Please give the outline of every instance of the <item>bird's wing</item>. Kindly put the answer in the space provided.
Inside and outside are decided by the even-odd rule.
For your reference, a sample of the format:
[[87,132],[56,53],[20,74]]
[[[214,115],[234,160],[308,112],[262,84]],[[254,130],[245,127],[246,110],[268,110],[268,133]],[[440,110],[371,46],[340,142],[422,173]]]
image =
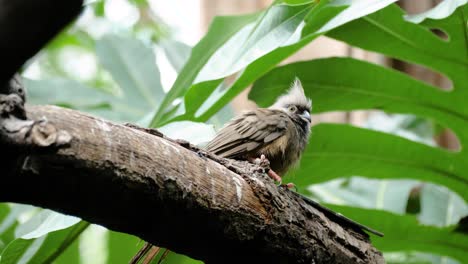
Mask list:
[[222,157],[231,158],[240,157],[269,144],[285,134],[290,119],[287,114],[280,110],[266,109],[258,109],[244,113],[230,122],[218,132],[215,138],[207,145],[206,149],[211,152]]

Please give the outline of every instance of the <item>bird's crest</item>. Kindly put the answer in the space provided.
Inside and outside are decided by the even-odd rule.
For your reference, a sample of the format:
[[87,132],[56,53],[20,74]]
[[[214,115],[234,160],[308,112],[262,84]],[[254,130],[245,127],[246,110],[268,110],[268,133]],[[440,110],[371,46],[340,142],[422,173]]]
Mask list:
[[306,97],[300,80],[296,77],[288,91],[288,92],[280,96],[277,100],[270,108],[277,109],[279,109],[287,107],[287,106],[292,104],[301,106],[307,109],[311,109],[312,105],[312,100]]

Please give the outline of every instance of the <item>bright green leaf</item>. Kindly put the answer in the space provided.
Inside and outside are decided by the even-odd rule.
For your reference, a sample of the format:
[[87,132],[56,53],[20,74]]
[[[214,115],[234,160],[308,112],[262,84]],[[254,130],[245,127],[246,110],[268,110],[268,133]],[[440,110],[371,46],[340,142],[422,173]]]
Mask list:
[[303,156],[299,170],[295,172],[294,182],[300,186],[306,186],[313,183],[321,182],[341,177],[358,175],[376,178],[407,178],[434,182],[449,187],[466,200],[468,200],[468,195],[466,191],[468,187],[468,177],[465,173],[467,164],[457,159],[457,154],[384,133],[353,127],[348,125],[326,124],[321,124],[313,127],[309,146]]
[[[404,20],[404,13],[397,5],[392,5],[384,9],[365,17],[351,22],[326,34],[331,37],[361,48],[382,53],[399,59],[424,65],[439,72],[444,74],[452,80],[455,87],[453,92],[464,96],[468,95],[468,89],[457,89],[457,86],[464,87],[468,73],[468,56],[467,21],[468,5],[461,6],[449,17],[439,20],[424,21],[422,25],[415,24]],[[442,40],[427,28],[438,28],[446,32],[449,37],[448,41]],[[463,111],[468,114],[468,108]]]
[[450,92],[446,92],[411,78],[407,75],[369,63],[349,58],[329,58],[295,63],[276,68],[255,84],[249,96],[262,106],[270,105],[277,96],[287,89],[296,75],[300,78],[307,95],[313,99],[313,113],[341,110],[370,109],[378,109],[390,112],[411,113],[436,120],[440,123],[454,130],[461,140],[468,139],[468,133],[465,128],[468,124],[468,115],[466,111],[464,98]]
[[140,249],[144,245],[144,241],[143,241],[137,237],[127,234],[117,232],[113,231],[109,231],[108,238],[108,258],[107,263],[128,263],[132,258]]
[[270,7],[257,23],[248,25],[243,28],[213,54],[197,76],[195,83],[211,80],[219,79],[239,71],[258,58],[270,52],[279,47],[289,45],[298,41],[300,37],[302,27],[301,25],[304,18],[313,6],[294,6],[278,5]]
[[259,16],[259,12],[255,14],[239,16],[215,17],[207,33],[201,41],[193,48],[189,59],[181,71],[173,86],[166,96],[161,104],[157,113],[154,117],[151,123],[151,127],[155,127],[159,125],[162,117],[164,113],[173,101],[177,98],[182,96],[185,91],[189,88],[204,65],[216,50],[232,37],[241,28],[255,20]]
[[25,223],[21,224],[17,229],[15,233],[16,237],[20,238],[27,239],[37,238],[43,236],[48,233],[59,230],[65,229],[78,223],[81,220],[77,217],[64,215],[47,209],[44,209],[30,219]]
[[[250,84],[255,80],[264,74],[277,64],[307,44],[317,37],[324,31],[318,31],[327,25],[327,31],[344,23],[358,18],[388,5],[396,1],[341,1],[335,2],[321,1],[316,5],[311,7],[307,5],[296,7],[281,6],[284,9],[300,10],[300,8],[310,10],[304,19],[307,24],[297,24],[297,30],[303,28],[300,37],[295,35],[288,40],[288,42],[282,45],[277,45],[275,49],[263,56],[258,56],[265,53],[259,53],[255,58],[248,61],[250,64],[245,63],[241,66],[246,67],[238,79],[234,82],[230,88],[213,90],[218,86],[219,82],[206,82],[192,86],[188,92],[185,99],[186,109],[186,114],[173,120],[180,120],[183,118],[198,121],[205,121],[219,110]],[[212,92],[218,94],[219,99],[207,107],[205,103],[202,107],[200,98],[207,98]],[[263,16],[259,23],[268,23],[267,16]],[[201,111],[201,107],[208,110]],[[198,109],[196,112],[189,109]],[[214,72],[217,67],[213,67]],[[192,96],[196,95],[197,99]]]
[[[35,263],[50,263],[67,249],[69,245],[71,245],[81,233],[89,224],[85,222],[81,222],[72,226],[68,226],[67,228],[58,230],[57,227],[53,228],[52,227],[41,227],[50,231],[51,232],[34,239],[30,239],[18,238],[8,244],[2,253],[2,257],[0,260],[0,264]],[[41,233],[39,231],[35,232],[34,231],[29,235]],[[58,224],[62,227],[67,226],[62,224]]]
[[449,256],[464,262],[468,257],[468,236],[453,232],[453,227],[439,228],[430,226],[426,226],[419,224],[414,216],[403,216],[381,211],[356,208],[332,205],[327,205],[328,207],[352,219],[381,231],[386,235],[382,238],[372,236],[372,244],[380,250],[389,252],[396,251],[407,251],[412,250],[439,254],[445,256]]

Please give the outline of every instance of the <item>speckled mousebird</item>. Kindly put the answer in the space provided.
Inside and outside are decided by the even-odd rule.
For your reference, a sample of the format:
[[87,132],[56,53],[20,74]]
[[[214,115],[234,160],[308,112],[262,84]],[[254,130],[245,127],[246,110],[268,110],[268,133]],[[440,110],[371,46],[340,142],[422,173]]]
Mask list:
[[213,140],[209,142],[205,149],[221,157],[253,161],[258,158],[267,159],[270,164],[269,174],[274,180],[281,181],[280,175],[284,175],[290,168],[298,163],[305,148],[308,143],[310,133],[312,100],[306,97],[300,80],[297,77],[293,82],[288,92],[280,96],[274,104],[267,108],[260,108],[245,112],[234,118],[229,122],[218,132]]
[[[270,162],[270,168],[268,175],[275,180],[281,181],[280,175],[284,175],[290,168],[298,163],[304,150],[308,143],[310,134],[312,101],[306,97],[300,80],[296,78],[287,93],[279,97],[275,103],[269,107],[248,111],[234,118],[223,127],[206,147],[207,150],[222,157],[252,161],[266,159]],[[351,227],[357,230],[365,230],[382,237],[382,233],[359,223],[331,210],[308,198],[298,193],[292,192],[310,205],[318,209],[334,221]],[[288,187],[293,186],[288,183]]]

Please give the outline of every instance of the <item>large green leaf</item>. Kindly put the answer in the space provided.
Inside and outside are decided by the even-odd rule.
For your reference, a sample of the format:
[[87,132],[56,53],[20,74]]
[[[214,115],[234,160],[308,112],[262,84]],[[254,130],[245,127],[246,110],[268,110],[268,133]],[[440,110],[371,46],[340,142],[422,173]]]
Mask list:
[[[463,99],[450,92],[441,91],[413,79],[401,73],[372,64],[348,58],[332,58],[296,63],[277,68],[256,83],[249,96],[262,106],[269,105],[290,83],[293,76],[298,76],[302,81],[307,93],[314,101],[314,112],[323,112],[337,110],[368,109],[375,108],[391,112],[407,112],[430,118],[454,130],[460,138],[462,144],[468,140],[467,127],[468,116],[460,111],[464,106]],[[304,162],[298,174],[308,174],[309,178],[300,178],[303,184],[344,176],[361,175],[382,178],[389,177],[422,179],[428,181],[433,181],[451,188],[467,199],[468,178],[465,153],[454,153],[380,133],[343,126],[320,126],[314,127],[310,145],[303,158],[312,162]]]
[[207,33],[204,37],[192,50],[190,57],[182,69],[175,82],[159,107],[159,110],[153,118],[151,122],[151,126],[154,127],[160,124],[160,121],[164,113],[176,98],[183,96],[184,92],[188,89],[195,79],[197,75],[214,52],[228,40],[238,31],[244,26],[255,20],[260,14],[256,12],[256,14],[237,16],[215,17]]
[[[466,96],[468,91],[465,87],[468,74],[468,29],[467,22],[468,4],[457,8],[451,16],[449,11],[443,13],[442,19],[436,20],[426,19],[420,25],[404,20],[404,13],[397,5],[392,5],[380,11],[347,24],[332,31],[327,35],[355,46],[385,54],[389,56],[424,65],[446,75],[453,81],[455,94]],[[439,28],[448,34],[449,39],[445,41],[427,29]],[[467,115],[468,108],[464,108],[459,110]],[[455,3],[457,1],[443,1]]]
[[75,217],[67,216],[48,210],[42,210],[25,223],[19,226],[16,230],[16,239],[10,242],[2,252],[0,262],[1,264],[8,263],[50,263],[67,249],[76,239],[89,224]]
[[134,236],[127,234],[117,232],[113,231],[108,231],[108,254],[107,263],[128,263],[132,258],[140,249],[144,245],[144,241]]
[[293,174],[297,175],[293,181],[300,186],[306,186],[312,183],[322,182],[338,177],[359,175],[376,178],[411,178],[426,181],[431,181],[448,187],[456,192],[467,201],[468,176],[465,172],[468,165],[458,158],[459,154],[436,148],[384,133],[345,125],[320,124],[314,127],[312,132],[311,141],[302,159],[300,169]]
[[0,253],[9,242],[10,241],[14,239],[14,230],[16,222],[16,219],[14,218],[9,221],[8,220],[8,216],[11,215],[11,208],[6,204],[0,204]]
[[[395,1],[389,0],[385,1],[321,1],[310,5],[310,1],[293,1],[298,5],[288,6],[280,5],[271,7],[264,16],[259,17],[254,27],[250,24],[241,29],[249,33],[240,32],[221,48],[213,60],[219,62],[206,70],[210,73],[197,77],[197,81],[210,80],[224,77],[237,71],[242,70],[241,74],[230,87],[219,86],[220,79],[198,83],[192,86],[185,96],[185,113],[172,120],[180,120],[188,119],[198,121],[206,121],[255,80],[270,70],[277,64],[309,43],[323,32],[324,25],[329,29],[334,28],[384,7]],[[263,50],[249,53],[249,50],[262,45],[265,40],[275,40]],[[240,52],[221,52],[233,47]],[[234,63],[229,63],[234,55],[239,55]],[[282,41],[282,37],[290,35],[286,42]],[[298,21],[300,17],[304,17],[302,21]],[[284,32],[278,36],[277,32]],[[226,60],[224,65],[222,59]]]
[[[377,109],[395,113],[409,113],[426,118],[451,129],[456,133],[463,147],[468,143],[468,108],[465,101],[468,90],[466,84],[468,80],[467,5],[455,9],[447,8],[438,15],[439,20],[426,19],[420,24],[405,21],[402,11],[395,5],[346,24],[328,33],[332,37],[345,41],[353,45],[426,66],[447,76],[453,81],[454,90],[447,92],[423,83],[401,73],[372,64],[347,58],[331,58],[291,64],[275,69],[256,82],[249,96],[261,106],[267,106],[289,87],[295,75],[301,79],[308,95],[314,100],[313,113],[344,110]],[[380,179],[395,178],[410,178],[444,185],[456,192],[466,201],[468,185],[467,163],[468,159],[465,148],[458,152],[449,151],[379,132],[343,125],[322,124],[313,128],[311,142],[304,156],[299,170],[295,172],[294,182],[300,187],[337,178],[359,175]],[[349,208],[345,210],[340,209],[341,213],[384,232],[386,237],[373,242],[379,249],[387,252],[400,251],[417,251],[430,252],[463,260],[467,258],[462,246],[466,244],[466,235],[456,234],[447,228],[419,227],[416,218],[409,220],[408,216],[389,215],[383,212],[366,211],[361,214],[359,209]],[[456,213],[448,212],[455,204],[449,202],[450,197],[423,190],[421,197],[422,208],[419,218],[422,222],[435,224],[452,217],[457,218],[466,213],[462,210],[463,200]],[[431,32],[432,28],[441,29],[449,35],[449,40],[443,40]],[[331,197],[338,198],[335,192]],[[391,206],[382,208],[392,210]]]
[[[352,44],[356,44],[402,58],[423,63],[451,77],[454,83],[454,91],[446,92],[413,79],[406,75],[368,63],[346,58],[333,58],[296,63],[277,68],[266,75],[255,84],[249,96],[262,106],[268,105],[289,86],[294,76],[298,76],[302,80],[307,93],[314,101],[314,112],[363,109],[380,109],[389,112],[410,113],[429,118],[453,130],[457,135],[464,146],[468,142],[468,111],[463,94],[467,92],[466,86],[468,75],[467,41],[462,37],[466,32],[466,18],[459,15],[468,7],[465,5],[456,10],[453,15],[438,21],[432,21],[431,25],[438,25],[450,34],[450,41],[446,42],[438,38],[424,27],[403,20],[402,13],[396,6],[391,6],[383,10],[340,27],[330,36],[339,36]],[[465,191],[468,185],[466,148],[459,153],[453,153],[407,141],[403,142],[399,138],[343,126],[319,126],[314,129],[311,145],[304,158],[313,160],[302,167],[298,174],[314,174],[309,180],[301,178],[302,184],[343,176],[362,175],[381,178],[412,178],[436,182],[444,185],[459,193],[466,201],[468,197]],[[374,32],[376,37],[367,38]],[[392,43],[392,45],[382,45],[382,43]],[[356,146],[354,142],[359,142],[360,146]]]
[[75,239],[69,247],[60,254],[57,257],[54,261],[54,264],[79,264],[83,262],[81,262],[80,253],[80,243],[79,239]]
[[258,58],[270,52],[279,47],[297,42],[300,38],[302,26],[301,25],[308,12],[312,9],[311,5],[300,6],[272,5],[265,13],[257,23],[252,23],[244,27],[239,31],[211,56],[209,60],[204,66],[196,78],[195,84],[203,81],[219,79],[237,72]]
[[59,230],[65,229],[78,223],[80,220],[78,217],[68,216],[46,209],[41,211],[35,215],[29,220],[23,224],[22,224],[16,229],[15,236],[19,238],[28,239],[32,239],[40,237],[45,235],[45,234]]
[[300,78],[306,90],[306,94],[312,98],[314,104],[313,113],[341,110],[368,109],[378,109],[390,112],[410,113],[436,120],[437,122],[453,129],[462,141],[468,140],[468,132],[465,128],[468,124],[468,115],[465,105],[464,98],[453,92],[446,92],[411,78],[407,75],[369,63],[349,58],[329,58],[295,63],[276,68],[255,84],[249,96],[262,106],[270,105],[279,94],[286,90],[295,76]]
[[14,264],[21,263],[49,263],[52,261],[65,251],[77,238],[88,225],[85,221],[78,224],[70,227],[69,228],[53,232],[45,236],[34,239],[24,239],[20,238],[16,239],[8,245],[2,253],[2,257],[0,263],[10,263]]
[[2,203],[4,204],[0,204],[0,252],[2,252],[7,245],[16,238],[15,235],[15,230],[19,224],[18,220],[20,216],[37,210],[33,206],[20,204],[6,204]]
[[366,225],[376,227],[386,235],[382,238],[372,236],[372,244],[381,250],[389,252],[398,251],[403,251],[407,252],[414,251],[426,252],[439,254],[443,256],[450,256],[464,263],[468,256],[468,236],[453,231],[453,227],[440,228],[431,226],[426,226],[419,224],[415,216],[404,216],[382,211],[332,205],[326,205],[338,212]]

